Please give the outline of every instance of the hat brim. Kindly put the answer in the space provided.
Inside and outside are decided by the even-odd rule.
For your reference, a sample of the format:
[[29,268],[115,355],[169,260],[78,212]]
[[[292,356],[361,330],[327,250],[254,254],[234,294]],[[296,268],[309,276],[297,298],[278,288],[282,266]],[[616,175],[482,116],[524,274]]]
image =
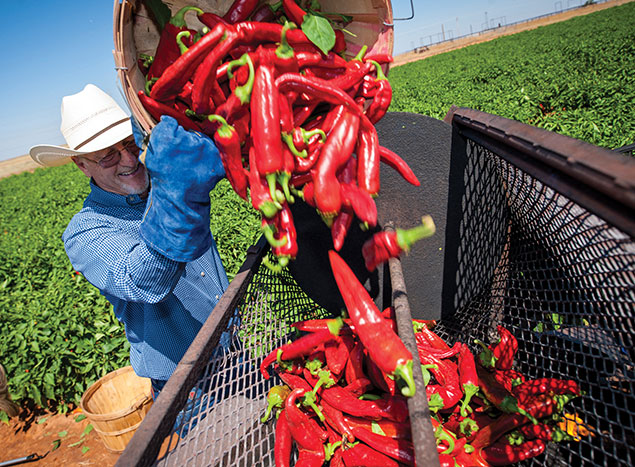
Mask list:
[[109,130],[103,134],[91,141],[79,150],[75,150],[64,146],[46,145],[38,145],[34,146],[29,149],[29,154],[34,161],[42,166],[49,167],[61,166],[69,162],[72,156],[85,155],[100,151],[109,147],[133,135],[131,123],[127,120]]

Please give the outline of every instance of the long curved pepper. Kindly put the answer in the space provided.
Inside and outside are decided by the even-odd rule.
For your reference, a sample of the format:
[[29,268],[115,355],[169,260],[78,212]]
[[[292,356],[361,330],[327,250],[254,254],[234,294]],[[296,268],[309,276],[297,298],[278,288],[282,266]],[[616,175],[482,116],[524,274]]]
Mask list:
[[337,284],[349,314],[349,316],[355,327],[355,332],[363,343],[371,359],[378,365],[381,370],[398,378],[402,384],[401,393],[408,398],[415,394],[415,386],[413,372],[413,357],[401,340],[382,316],[371,297],[350,268],[336,252],[331,250],[329,256],[331,267]]

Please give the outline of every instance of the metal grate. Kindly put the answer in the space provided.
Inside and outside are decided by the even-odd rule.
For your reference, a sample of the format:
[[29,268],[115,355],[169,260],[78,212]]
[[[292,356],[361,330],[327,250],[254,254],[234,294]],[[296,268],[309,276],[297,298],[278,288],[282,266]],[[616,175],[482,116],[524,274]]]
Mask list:
[[593,434],[577,442],[551,443],[546,454],[525,463],[528,465],[634,465],[635,457],[633,332],[633,311],[635,307],[635,243],[631,237],[481,145],[468,138],[464,176],[465,191],[461,201],[462,210],[454,302],[456,313],[444,317],[437,329],[449,342],[462,341],[472,345],[472,350],[479,352],[473,342],[476,338],[487,341],[496,335],[496,325],[503,324],[518,338],[520,347],[516,361],[517,369],[529,377],[552,377],[578,380],[586,395],[566,405],[566,412],[577,414]]
[[[496,325],[501,324],[510,329],[520,342],[515,368],[531,378],[552,377],[577,380],[585,394],[566,405],[565,411],[577,415],[591,433],[578,442],[550,443],[547,452],[524,465],[635,465],[634,331],[635,289],[635,166],[629,158],[572,139],[470,109],[453,109],[448,118],[453,128],[444,247],[443,298],[437,314],[442,318],[436,330],[450,343],[464,341],[476,352],[475,339],[488,341],[496,336]],[[247,259],[121,457],[117,465],[150,465],[160,451],[156,465],[273,465],[273,423],[261,424],[267,390],[278,382],[275,377],[265,382],[257,369],[263,355],[287,340],[290,322],[324,316],[328,313],[310,300],[288,273],[276,275],[259,265],[265,242],[261,240],[259,247],[250,249]],[[207,360],[222,331],[234,330],[234,343],[230,351]],[[177,418],[177,434],[167,435],[188,391],[195,383],[197,397],[183,408]],[[182,418],[193,406],[199,410],[189,421]]]
[[224,328],[234,334],[234,341],[230,352],[211,358],[193,391],[198,395],[182,409],[182,414],[199,407],[198,412],[188,420],[183,418],[176,423],[175,432],[164,442],[165,446],[172,446],[171,450],[164,449],[156,462],[157,466],[177,465],[184,466],[217,465],[230,466],[273,465],[274,425],[272,421],[262,424],[260,420],[266,406],[266,396],[269,389],[280,382],[276,375],[266,381],[258,371],[261,358],[289,338],[289,324],[301,320],[327,316],[327,312],[310,300],[286,271],[279,275],[271,273],[266,267],[260,266],[239,303],[233,317]]

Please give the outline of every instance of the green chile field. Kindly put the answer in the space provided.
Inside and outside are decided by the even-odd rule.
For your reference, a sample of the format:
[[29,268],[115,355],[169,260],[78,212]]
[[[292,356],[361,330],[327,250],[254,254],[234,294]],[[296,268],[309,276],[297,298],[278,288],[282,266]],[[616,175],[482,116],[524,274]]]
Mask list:
[[[534,125],[612,149],[635,142],[635,6],[634,2],[556,24],[475,45],[391,69],[389,77],[394,91],[391,111],[405,111],[443,118],[451,105],[470,107]],[[128,364],[128,344],[108,302],[79,274],[75,273],[64,251],[61,235],[72,215],[80,209],[89,187],[85,176],[70,163],[61,167],[37,170],[0,180],[0,363],[6,368],[12,398],[25,406],[38,406],[64,411],[77,404],[86,388],[107,372]],[[227,181],[223,180],[212,193],[212,230],[231,280],[245,257],[247,248],[258,239],[260,222],[258,214],[232,191]]]

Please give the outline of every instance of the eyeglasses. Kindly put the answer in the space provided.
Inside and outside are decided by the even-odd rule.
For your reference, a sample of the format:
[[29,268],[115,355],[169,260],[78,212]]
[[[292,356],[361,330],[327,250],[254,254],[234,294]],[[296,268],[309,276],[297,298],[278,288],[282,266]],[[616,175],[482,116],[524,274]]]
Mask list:
[[114,166],[118,164],[121,159],[121,152],[125,150],[137,157],[139,153],[139,149],[134,139],[129,140],[121,142],[121,148],[116,147],[112,149],[103,157],[99,161],[95,161],[91,159],[87,159],[92,162],[97,163],[100,167],[105,168],[109,168]]

